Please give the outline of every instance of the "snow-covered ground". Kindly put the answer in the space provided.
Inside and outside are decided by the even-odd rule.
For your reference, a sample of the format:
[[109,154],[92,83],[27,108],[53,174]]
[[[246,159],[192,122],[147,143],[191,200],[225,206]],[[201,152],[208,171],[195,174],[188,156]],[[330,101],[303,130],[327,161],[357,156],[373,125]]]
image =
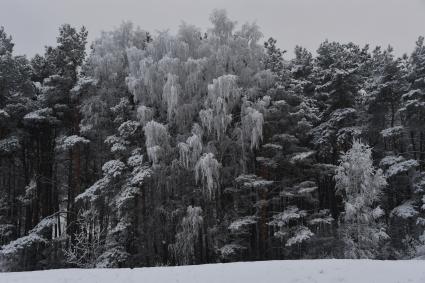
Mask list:
[[80,270],[76,269],[43,271],[16,273],[0,273],[0,283],[149,283],[153,282],[162,283],[172,282],[187,283],[239,283],[280,283],[293,282],[302,283],[306,282],[329,283],[345,282],[358,283],[425,283],[425,261],[416,260],[408,261],[336,260],[303,260],[301,261],[272,261],[241,263],[215,264],[177,267],[164,267],[129,269],[110,269]]

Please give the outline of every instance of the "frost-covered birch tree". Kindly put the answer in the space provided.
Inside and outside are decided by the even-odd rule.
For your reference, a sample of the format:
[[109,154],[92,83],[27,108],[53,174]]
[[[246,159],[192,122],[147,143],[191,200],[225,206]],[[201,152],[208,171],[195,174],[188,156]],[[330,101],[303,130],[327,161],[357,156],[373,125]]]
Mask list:
[[344,201],[344,212],[341,218],[342,224],[340,230],[344,244],[344,255],[348,258],[375,258],[379,256],[379,248],[382,241],[389,238],[382,223],[379,222],[379,218],[383,216],[384,212],[378,205],[379,200],[382,195],[382,190],[387,184],[386,179],[381,169],[377,169],[373,166],[372,153],[372,148],[355,139],[351,149],[341,156],[340,163],[336,170],[335,178],[337,191],[342,197]]

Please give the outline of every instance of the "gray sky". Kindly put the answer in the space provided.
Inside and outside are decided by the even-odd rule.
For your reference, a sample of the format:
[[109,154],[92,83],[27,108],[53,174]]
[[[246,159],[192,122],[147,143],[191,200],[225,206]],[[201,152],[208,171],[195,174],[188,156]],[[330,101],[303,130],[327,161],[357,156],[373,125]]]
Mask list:
[[182,20],[200,27],[204,29],[209,26],[208,16],[214,8],[224,8],[228,11],[229,17],[240,24],[249,21],[256,21],[261,28],[266,38],[272,36],[276,38],[280,47],[287,50],[292,55],[292,50],[297,43],[312,51],[316,50],[321,41],[326,39],[344,42],[351,41],[360,44],[370,43],[372,46],[392,44],[398,56],[405,52],[410,53],[418,36],[425,35],[425,0],[0,0],[0,23],[14,39],[16,53],[30,56],[44,51],[44,45],[54,45],[58,28],[63,22],[79,26],[84,25],[88,28],[90,41],[99,35],[101,30],[109,30],[117,26],[124,20],[129,20],[144,29],[150,31],[169,29],[174,32]]

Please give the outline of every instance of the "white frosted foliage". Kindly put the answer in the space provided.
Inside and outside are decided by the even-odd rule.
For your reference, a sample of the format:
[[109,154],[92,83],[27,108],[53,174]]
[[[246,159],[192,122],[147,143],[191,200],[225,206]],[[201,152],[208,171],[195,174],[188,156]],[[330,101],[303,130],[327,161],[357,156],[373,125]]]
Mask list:
[[171,121],[175,112],[176,112],[178,103],[180,89],[180,85],[178,83],[178,78],[177,76],[170,73],[168,73],[167,78],[167,80],[163,88],[163,93],[162,97],[164,102],[166,103],[167,109],[167,115],[168,121]]
[[379,199],[383,189],[387,184],[385,177],[380,169],[376,170],[373,165],[372,155],[372,151],[370,147],[358,141],[354,141],[351,149],[344,154],[340,160],[340,164],[337,168],[335,177],[337,192],[342,195],[345,205],[345,212],[343,215],[343,224],[341,229],[345,246],[345,256],[348,258],[374,258],[380,241],[389,238],[383,227],[379,223],[377,217],[383,215],[380,209],[378,214],[374,204]]
[[232,116],[231,114],[232,110],[240,100],[240,90],[237,86],[237,77],[233,75],[225,75],[213,80],[212,84],[208,85],[208,95],[205,104],[206,109],[200,111],[199,115],[203,126],[211,133],[214,128],[217,138],[220,138],[226,131],[232,120]]
[[180,158],[180,162],[188,169],[189,169],[196,163],[200,156],[202,152],[203,147],[202,142],[202,137],[195,133],[193,135],[187,138],[186,142],[182,142],[178,144],[179,154]]
[[196,207],[188,206],[186,213],[186,216],[182,219],[181,226],[181,230],[176,236],[176,242],[172,245],[172,249],[179,264],[188,264],[192,263],[195,252],[194,244],[195,244],[199,236],[200,232],[202,228],[203,221],[202,212],[202,208]]
[[142,105],[137,108],[137,118],[138,118],[141,125],[144,126],[145,126],[147,122],[151,121],[153,119],[154,113],[153,109],[150,108],[143,105]]
[[117,177],[121,175],[126,166],[125,165],[122,161],[118,160],[110,160],[103,165],[102,168],[103,173],[107,176],[116,178]]
[[214,116],[213,111],[211,108],[207,108],[209,109],[201,110],[199,114],[201,121],[202,125],[207,129],[208,133],[211,133],[213,129],[214,121]]
[[215,195],[215,191],[218,187],[219,183],[219,171],[222,165],[217,161],[212,153],[205,153],[199,160],[196,164],[195,169],[195,174],[196,182],[201,181],[203,185],[204,191],[209,198],[211,198]]
[[159,160],[160,154],[168,145],[169,136],[166,127],[162,124],[152,120],[145,125],[144,130],[145,135],[146,143],[147,154],[150,161],[152,161],[155,165]]
[[248,139],[250,143],[251,150],[258,148],[260,143],[263,138],[263,127],[264,121],[263,114],[251,107],[247,107],[244,112],[245,113],[242,119],[242,125],[245,135]]
[[304,226],[299,226],[294,233],[294,236],[288,239],[285,245],[289,247],[296,244],[299,244],[311,238],[314,234],[308,227]]

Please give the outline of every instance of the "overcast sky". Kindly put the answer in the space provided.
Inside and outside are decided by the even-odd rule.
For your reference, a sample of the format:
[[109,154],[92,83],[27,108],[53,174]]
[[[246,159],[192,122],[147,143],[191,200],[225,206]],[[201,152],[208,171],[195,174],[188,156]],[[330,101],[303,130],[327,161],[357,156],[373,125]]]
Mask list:
[[373,46],[390,44],[394,46],[398,55],[406,52],[410,53],[418,36],[425,34],[425,0],[0,0],[0,23],[14,39],[16,53],[30,56],[44,51],[44,45],[54,45],[58,27],[64,23],[80,26],[84,25],[88,28],[90,41],[97,37],[102,30],[109,30],[117,26],[124,20],[129,20],[144,29],[153,32],[160,30],[169,29],[174,32],[182,20],[205,29],[209,26],[208,16],[214,8],[225,8],[231,18],[240,24],[249,21],[256,21],[266,37],[272,36],[276,38],[280,47],[289,51],[290,55],[296,43],[314,51],[322,41],[326,39],[344,42],[351,41],[361,44],[369,43]]

